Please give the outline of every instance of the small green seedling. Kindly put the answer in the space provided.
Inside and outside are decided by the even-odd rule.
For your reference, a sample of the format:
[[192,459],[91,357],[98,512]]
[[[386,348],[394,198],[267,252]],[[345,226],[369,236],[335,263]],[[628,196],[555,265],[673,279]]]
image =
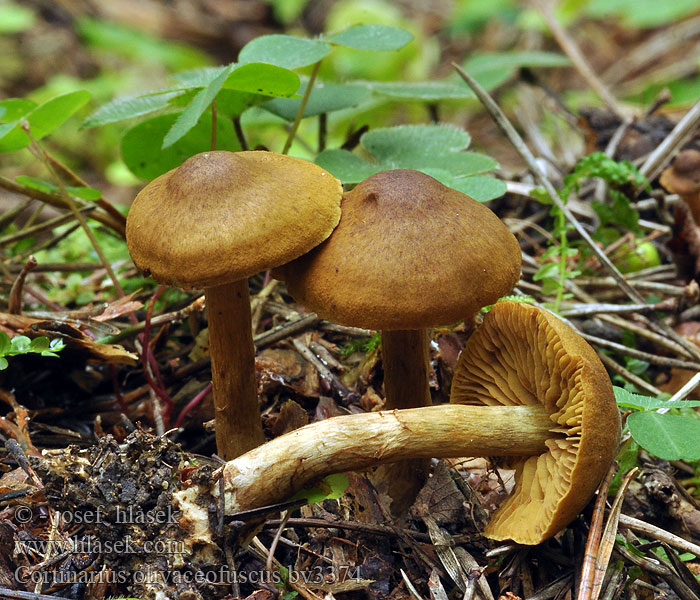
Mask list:
[[22,335],[11,338],[3,332],[0,332],[0,370],[5,370],[8,366],[8,360],[4,357],[36,353],[42,356],[59,357],[56,353],[66,347],[61,338],[56,338],[52,340],[43,336],[32,339]]

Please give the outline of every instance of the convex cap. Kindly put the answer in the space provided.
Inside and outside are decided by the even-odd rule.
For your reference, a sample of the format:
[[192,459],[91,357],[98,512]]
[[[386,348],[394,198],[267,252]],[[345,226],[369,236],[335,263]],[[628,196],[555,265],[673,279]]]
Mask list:
[[255,151],[238,152],[212,151],[192,156],[180,166],[156,178],[138,194],[129,211],[126,232],[128,249],[136,266],[160,282],[185,288],[205,288],[240,280],[298,257],[328,237],[340,219],[341,184],[336,178],[313,163],[273,152]]
[[585,506],[609,468],[618,447],[620,435],[620,420],[610,380],[599,358],[583,338],[552,314],[536,307],[514,302],[498,302],[486,316],[482,325],[468,340],[454,373],[450,402],[499,406],[543,405],[552,420],[551,439],[547,441],[548,451],[540,455],[511,460],[511,466],[516,469],[516,488],[496,511],[485,530],[485,536],[498,540],[511,539],[522,544],[537,544],[564,528]]
[[324,318],[343,324],[382,330],[419,329],[453,323],[474,314],[483,306],[494,302],[513,288],[520,275],[521,256],[518,242],[491,210],[464,194],[448,187],[424,173],[412,170],[395,170],[377,173],[343,195],[341,220],[334,232],[325,242],[309,253],[277,270],[274,274],[285,280],[289,291],[294,298]]

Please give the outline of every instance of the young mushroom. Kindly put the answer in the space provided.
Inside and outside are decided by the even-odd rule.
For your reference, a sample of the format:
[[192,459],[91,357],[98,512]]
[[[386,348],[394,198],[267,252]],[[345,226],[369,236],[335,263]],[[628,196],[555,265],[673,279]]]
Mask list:
[[[432,405],[429,387],[429,341],[428,328],[455,323],[476,314],[482,306],[492,303],[511,290],[519,278],[521,258],[518,242],[495,214],[484,205],[421,172],[410,170],[392,170],[373,175],[343,195],[341,220],[331,236],[311,252],[274,271],[274,275],[284,280],[291,296],[324,318],[343,324],[381,331],[386,409],[413,408]],[[381,479],[388,479],[393,512],[398,515],[407,509],[424,480],[427,465],[414,462],[393,468]],[[398,469],[406,470],[403,476],[398,476]]]
[[286,262],[308,251],[328,237],[339,220],[342,189],[339,181],[319,167],[306,161],[270,152],[237,152],[213,151],[194,155],[177,168],[160,176],[144,187],[133,202],[127,218],[126,237],[130,254],[137,267],[161,283],[191,289],[204,288],[209,330],[209,351],[211,356],[217,451],[222,458],[231,459],[265,442],[259,411],[252,336],[248,277]]
[[678,194],[689,207],[696,225],[700,225],[700,151],[693,149],[686,149],[679,153],[675,158],[672,164],[663,171],[659,179],[660,184],[670,193]]
[[[516,483],[513,493],[494,513],[484,535],[494,539],[510,539],[523,544],[536,544],[565,527],[587,503],[613,460],[620,438],[620,422],[610,380],[595,352],[577,333],[545,310],[515,302],[500,302],[489,312],[480,328],[469,338],[455,373],[451,404],[427,407],[334,417],[294,430],[227,463],[222,469],[225,510],[229,515],[283,501],[311,481],[332,473],[355,470],[409,458],[481,456],[512,457]],[[183,513],[193,501],[193,494],[185,490],[178,497]]]

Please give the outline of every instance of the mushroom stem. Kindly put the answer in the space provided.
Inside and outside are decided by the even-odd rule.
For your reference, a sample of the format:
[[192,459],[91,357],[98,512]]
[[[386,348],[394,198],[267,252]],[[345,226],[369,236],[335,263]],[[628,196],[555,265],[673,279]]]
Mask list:
[[[423,407],[432,405],[429,386],[429,362],[430,358],[428,329],[417,330],[387,330],[381,332],[381,347],[384,376],[385,409],[403,409]],[[429,459],[415,459],[403,461],[380,467],[371,478],[375,486],[379,491],[387,494],[392,500],[390,508],[392,513],[397,516],[405,514],[412,504],[427,478],[429,470]]]
[[489,407],[451,404],[436,406],[334,417],[308,425],[281,436],[229,462],[222,467],[226,512],[230,514],[283,501],[308,483],[330,474],[367,468],[408,458],[479,456],[528,456],[544,453],[551,428],[556,427],[542,406]]
[[402,330],[382,331],[381,335],[382,351],[382,362],[384,374],[385,402],[385,409],[395,409],[414,408],[431,405],[432,401],[430,396],[428,375],[429,371],[429,337],[426,329],[418,330]]
[[211,361],[217,452],[225,460],[230,460],[265,442],[259,410],[255,372],[255,351],[252,338],[250,301],[247,278],[231,283],[205,289],[205,298],[209,328],[209,346]]

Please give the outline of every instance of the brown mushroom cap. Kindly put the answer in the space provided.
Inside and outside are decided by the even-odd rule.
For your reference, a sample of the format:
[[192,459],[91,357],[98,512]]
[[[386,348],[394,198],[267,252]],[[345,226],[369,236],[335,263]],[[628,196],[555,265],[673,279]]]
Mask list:
[[536,544],[565,527],[583,508],[608,470],[619,444],[620,420],[610,380],[601,362],[593,350],[579,335],[553,315],[536,307],[514,302],[498,302],[486,317],[483,324],[469,339],[455,370],[450,401],[463,404],[509,406],[543,404],[552,421],[552,438],[547,442],[548,452],[510,462],[516,470],[516,487],[493,515],[484,533],[489,537],[498,540],[511,539],[522,544]]
[[683,196],[697,193],[700,189],[700,151],[693,149],[686,149],[679,153],[675,158],[671,166],[666,168],[662,173],[659,181],[664,188],[671,193],[677,194]]
[[293,259],[308,251],[328,237],[340,219],[341,184],[336,178],[313,163],[272,152],[254,151],[239,152],[213,151],[195,155],[176,168],[153,180],[138,194],[129,211],[126,234],[129,251],[138,268],[153,275],[157,281],[185,288],[204,288],[240,280]]
[[275,275],[285,280],[292,296],[324,318],[343,324],[382,330],[417,329],[452,323],[476,313],[481,306],[492,303],[512,289],[520,274],[521,255],[517,241],[495,214],[482,204],[420,172],[411,170],[384,171],[369,177],[343,196],[341,220],[333,235],[309,253],[275,271]]

